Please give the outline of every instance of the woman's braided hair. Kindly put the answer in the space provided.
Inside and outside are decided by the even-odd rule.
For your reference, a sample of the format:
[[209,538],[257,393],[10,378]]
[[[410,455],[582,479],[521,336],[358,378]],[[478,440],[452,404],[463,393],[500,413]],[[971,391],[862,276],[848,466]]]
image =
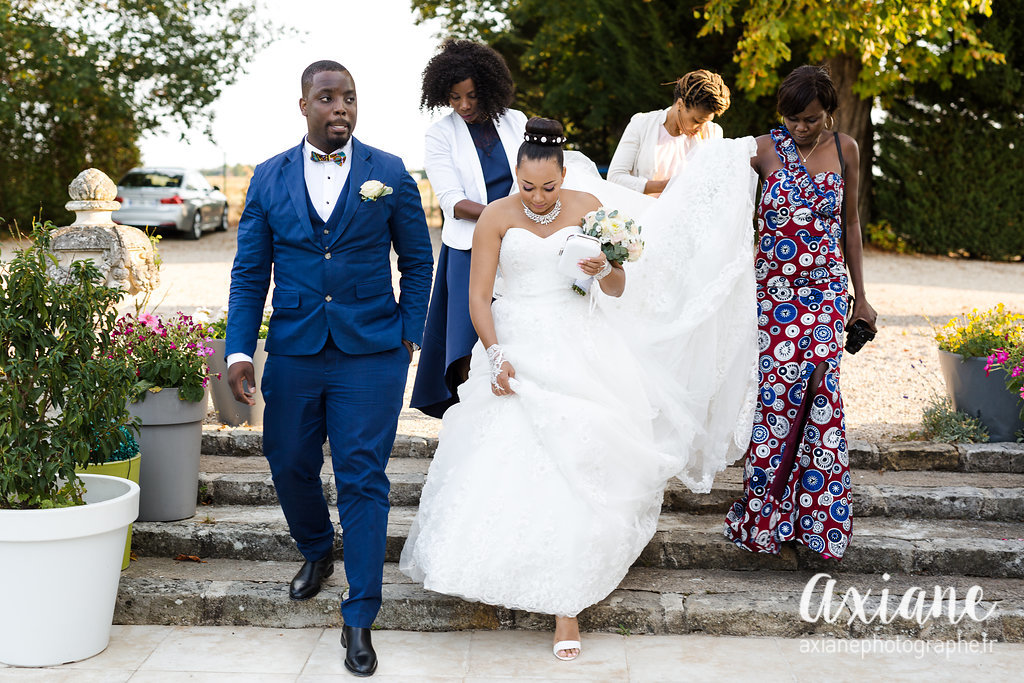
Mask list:
[[685,106],[689,109],[699,108],[707,110],[716,115],[721,115],[729,108],[731,101],[731,94],[729,89],[725,84],[721,76],[708,70],[700,69],[685,74],[675,82],[674,93],[674,101],[682,99]]

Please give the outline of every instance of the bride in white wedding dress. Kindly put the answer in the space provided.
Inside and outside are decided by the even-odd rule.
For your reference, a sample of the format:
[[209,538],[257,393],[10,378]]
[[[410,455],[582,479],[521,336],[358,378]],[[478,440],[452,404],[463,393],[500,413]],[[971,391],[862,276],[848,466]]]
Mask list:
[[[685,210],[678,197],[691,195],[670,185],[661,199],[645,208],[597,179],[575,172],[575,184],[596,189],[604,204],[640,215],[647,247],[640,261],[626,268],[610,267],[604,256],[580,262],[584,272],[602,276],[586,298],[571,291],[572,279],[556,272],[559,252],[568,234],[578,231],[583,215],[603,204],[591,194],[562,188],[561,126],[555,121],[531,119],[516,171],[520,193],[489,205],[476,226],[470,289],[471,315],[482,342],[474,349],[469,380],[459,389],[460,403],[447,410],[416,518],[401,557],[400,569],[430,590],[517,609],[556,615],[555,656],[573,660],[581,651],[576,615],[614,590],[654,534],[667,481],[675,474],[698,489],[742,450],[707,442],[733,442],[735,432],[750,432],[746,372],[756,364],[756,325],[752,273],[748,302],[744,301],[745,275],[714,271],[739,257],[751,271],[751,213],[723,206],[702,230],[718,229],[727,243],[711,249],[667,233],[705,210]],[[749,157],[740,149],[729,151],[737,180],[711,202],[747,204]],[[500,265],[504,294],[491,304],[493,276]],[[668,370],[683,375],[700,372],[700,387],[685,377],[665,377]],[[738,378],[738,385],[724,391],[714,383]],[[703,274],[709,279],[711,292],[691,280]],[[626,288],[625,305],[608,306]],[[669,244],[674,240],[693,250],[692,256]],[[729,330],[736,338],[730,342],[720,336]],[[722,234],[725,221],[736,234]],[[692,367],[712,360],[715,368]],[[749,339],[741,329],[749,318]],[[677,334],[675,348],[665,334]],[[705,347],[722,343],[726,351]],[[738,303],[742,311],[723,310]]]

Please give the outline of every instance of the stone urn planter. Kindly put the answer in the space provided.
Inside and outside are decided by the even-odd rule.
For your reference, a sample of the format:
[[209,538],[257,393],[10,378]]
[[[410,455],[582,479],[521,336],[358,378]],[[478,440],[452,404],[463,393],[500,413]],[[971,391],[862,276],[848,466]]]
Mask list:
[[1019,396],[1006,388],[1006,375],[1003,369],[993,369],[987,377],[985,371],[986,357],[963,358],[958,354],[939,349],[938,353],[940,366],[952,407],[977,418],[987,428],[991,442],[1016,441],[1016,432],[1024,429],[1024,423],[1020,416]]
[[[141,455],[138,454],[127,460],[97,464],[90,464],[83,468],[75,468],[79,474],[94,474],[110,476],[126,479],[138,484],[140,471]],[[127,569],[130,563],[132,527],[129,524],[121,569]]]
[[206,415],[207,403],[206,394],[200,402],[179,401],[177,388],[168,388],[158,392],[147,392],[144,400],[127,404],[130,414],[141,419],[142,425],[138,439],[144,464],[140,472],[141,491],[138,521],[174,521],[194,516],[196,511],[202,435],[202,421]]
[[109,641],[127,529],[138,513],[140,487],[130,480],[100,475],[84,474],[79,476],[85,488],[85,505],[50,509],[0,510],[0,601],[3,617],[0,621],[0,662],[14,666],[51,666],[88,658],[104,650]]
[[[253,396],[256,405],[250,406],[237,402],[228,384],[225,356],[225,339],[211,339],[206,343],[216,351],[208,360],[211,374],[219,373],[221,378],[211,377],[211,392],[214,406],[220,422],[227,425],[238,426],[246,423],[251,426],[262,426],[265,403],[261,391],[256,391]],[[256,350],[253,356],[254,374],[258,387],[261,380],[267,355],[265,348],[265,339],[258,339]]]

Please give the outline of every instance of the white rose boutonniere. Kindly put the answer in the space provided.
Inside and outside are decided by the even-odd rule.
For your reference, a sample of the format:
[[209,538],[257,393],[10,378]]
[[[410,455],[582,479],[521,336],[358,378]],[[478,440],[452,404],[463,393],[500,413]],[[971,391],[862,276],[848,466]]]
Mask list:
[[362,201],[375,201],[380,198],[389,195],[393,193],[393,189],[376,180],[368,180],[361,185],[359,193]]

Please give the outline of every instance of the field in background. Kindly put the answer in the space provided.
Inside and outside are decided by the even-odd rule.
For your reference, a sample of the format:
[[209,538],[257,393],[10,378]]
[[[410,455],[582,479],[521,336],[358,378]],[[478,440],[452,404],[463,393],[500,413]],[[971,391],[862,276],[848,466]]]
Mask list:
[[[245,196],[251,177],[229,175],[225,178],[221,175],[205,175],[206,180],[212,184],[220,187],[227,197],[229,206],[229,226],[234,229],[237,225],[244,205]],[[437,200],[428,180],[419,173],[414,173],[421,195],[421,199],[426,215],[428,226],[432,228],[439,228],[441,224],[441,214]]]

